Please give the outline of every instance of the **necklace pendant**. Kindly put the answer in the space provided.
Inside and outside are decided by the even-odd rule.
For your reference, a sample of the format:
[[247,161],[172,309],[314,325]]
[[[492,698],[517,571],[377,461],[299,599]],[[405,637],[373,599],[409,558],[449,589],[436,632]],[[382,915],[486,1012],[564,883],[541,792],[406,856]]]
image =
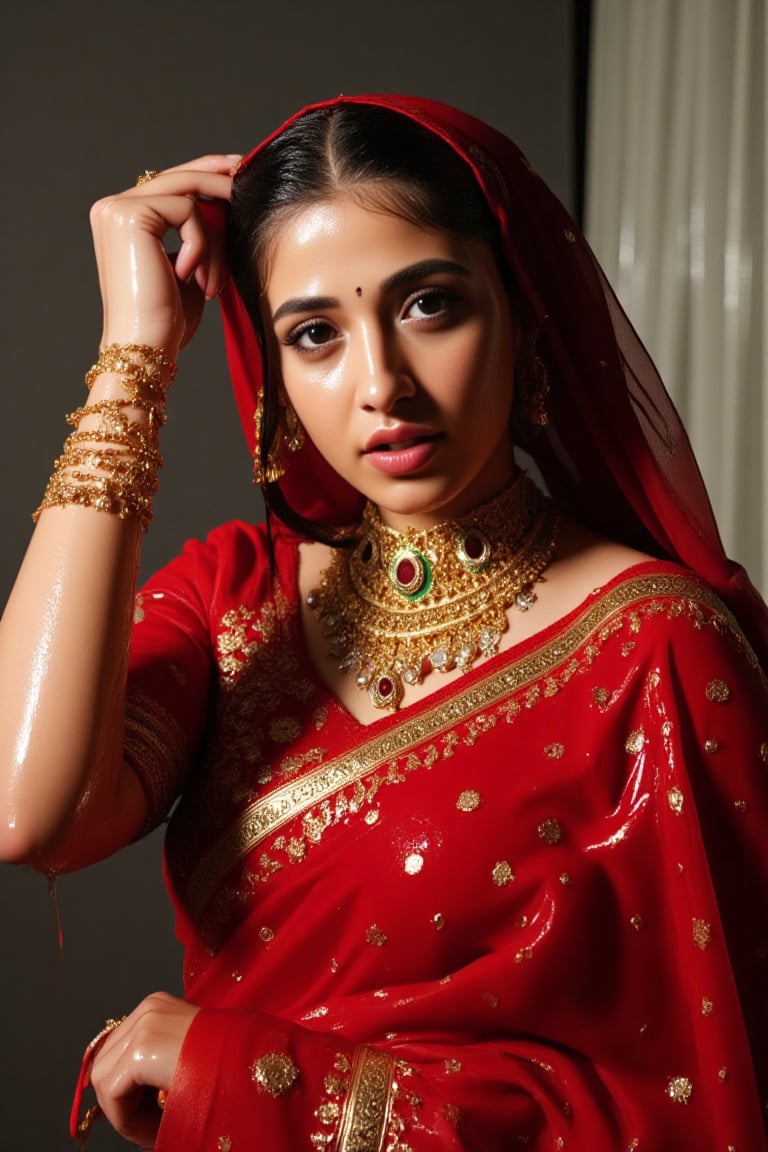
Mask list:
[[457,548],[456,553],[463,566],[469,571],[474,573],[481,572],[490,562],[492,551],[489,539],[480,529],[473,526],[457,532]]
[[396,591],[407,600],[414,602],[423,598],[430,590],[433,580],[432,565],[427,557],[415,549],[404,548],[397,551],[391,562],[388,575],[391,582]]
[[391,670],[382,675],[375,676],[370,683],[369,690],[370,697],[374,706],[381,709],[387,709],[394,711],[398,708],[403,696],[403,686],[399,676]]
[[515,600],[515,607],[521,611],[527,611],[537,602],[537,595],[529,585],[518,593]]

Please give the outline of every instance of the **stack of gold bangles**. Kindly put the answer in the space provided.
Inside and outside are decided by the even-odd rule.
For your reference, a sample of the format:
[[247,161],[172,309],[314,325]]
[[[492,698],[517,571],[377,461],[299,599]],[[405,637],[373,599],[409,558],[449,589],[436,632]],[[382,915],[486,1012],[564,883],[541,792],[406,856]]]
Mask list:
[[[151,520],[151,500],[158,487],[157,473],[162,464],[159,448],[159,429],[165,421],[165,407],[167,392],[175,372],[175,365],[162,349],[140,344],[112,345],[106,347],[84,379],[90,389],[97,377],[107,373],[117,376],[119,394],[79,408],[66,417],[75,430],[66,440],[34,519],[46,508],[75,504],[117,514],[120,518],[137,517],[145,531]],[[81,430],[81,422],[96,417],[97,424]],[[140,421],[127,413],[145,412],[145,421]]]

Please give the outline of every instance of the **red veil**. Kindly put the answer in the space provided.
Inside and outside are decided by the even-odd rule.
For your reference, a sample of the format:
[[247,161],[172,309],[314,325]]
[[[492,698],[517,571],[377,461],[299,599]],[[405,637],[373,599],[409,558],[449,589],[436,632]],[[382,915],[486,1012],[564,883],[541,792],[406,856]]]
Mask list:
[[[552,386],[548,401],[550,421],[532,452],[552,495],[571,514],[611,538],[684,564],[702,577],[736,615],[764,666],[768,665],[768,612],[743,569],[726,557],[701,475],[681,421],[650,357],[615,296],[596,259],[568,212],[533,170],[520,150],[502,134],[466,113],[435,101],[398,95],[341,96],[300,111],[245,158],[240,171],[255,161],[262,149],[296,119],[313,110],[350,102],[375,105],[401,113],[442,138],[469,164],[499,226],[504,255],[526,305],[542,333]],[[281,487],[290,503],[307,518],[342,525],[355,519],[361,500],[310,447],[293,459]],[[229,364],[237,402],[249,446],[253,449],[253,413],[262,381],[262,358],[252,324],[234,285],[230,281],[221,299]]]

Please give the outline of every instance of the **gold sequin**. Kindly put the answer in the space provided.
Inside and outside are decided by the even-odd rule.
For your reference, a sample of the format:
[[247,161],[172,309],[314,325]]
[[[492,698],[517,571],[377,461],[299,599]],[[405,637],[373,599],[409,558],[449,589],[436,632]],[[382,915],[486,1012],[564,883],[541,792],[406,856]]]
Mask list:
[[378,821],[380,813],[378,809],[371,809],[366,813],[364,818],[366,823],[369,825],[373,825]]
[[704,748],[706,753],[711,754],[716,753],[719,749],[719,742],[713,739],[709,739],[705,741]]
[[320,1018],[324,1018],[329,1014],[329,1010],[327,1006],[319,1006],[316,1008],[311,1010],[304,1015],[301,1019],[307,1020]]
[[529,946],[525,946],[517,951],[515,958],[515,962],[519,964],[531,959],[533,954],[533,949]]
[[764,764],[768,764],[768,742],[761,744],[760,753],[760,757]]
[[381,999],[387,999],[389,995],[388,991],[385,989],[376,989],[373,994],[374,998]]
[[243,976],[239,971],[232,971],[232,979],[238,983],[242,982]]
[[299,1074],[299,1070],[287,1054],[271,1052],[257,1059],[251,1067],[251,1077],[262,1088],[274,1097],[278,1097],[290,1089],[295,1082]]
[[728,1076],[727,1068],[723,1067],[718,1072],[718,1077],[721,1082],[725,1082]]
[[404,864],[404,869],[407,875],[415,875],[421,872],[424,865],[424,857],[419,853],[412,853],[406,857]]
[[627,1152],[636,1152],[640,1147],[640,1143],[638,1138],[634,1138],[628,1146]]
[[564,745],[561,743],[551,743],[544,748],[545,756],[550,759],[558,759],[562,757],[564,753]]
[[706,688],[706,696],[711,702],[724,703],[728,702],[730,698],[730,690],[727,684],[722,679],[716,678],[709,682]]
[[643,750],[645,743],[645,737],[642,729],[637,729],[630,733],[626,741],[625,748],[628,753],[635,754],[639,753]]
[[674,787],[667,791],[667,801],[671,810],[677,814],[682,812],[684,805],[684,795],[680,788]]
[[274,940],[275,934],[273,930],[267,926],[263,926],[259,932],[259,937],[263,942],[268,943]]
[[549,818],[538,825],[537,831],[540,839],[549,845],[555,845],[562,839],[562,830],[561,826],[557,820],[553,818]]
[[602,687],[595,687],[592,693],[594,702],[600,707],[606,707],[610,702],[612,694],[609,689]]
[[710,945],[712,938],[712,932],[711,925],[702,919],[698,918],[693,918],[692,925],[692,930],[693,940],[697,948],[704,950]]
[[564,886],[569,886],[572,884],[572,880],[569,874],[564,872],[560,874],[559,878],[559,882]]
[[346,1054],[340,1053],[336,1056],[333,1067],[335,1071],[342,1073],[348,1073],[351,1069],[351,1060]]
[[701,1003],[701,1012],[703,1016],[708,1016],[712,1014],[714,1007],[713,1001],[709,997],[703,996]]
[[469,812],[476,810],[481,805],[481,795],[475,790],[465,790],[459,795],[456,806],[460,811]]
[[686,1105],[689,1103],[693,1090],[692,1082],[686,1077],[673,1077],[668,1080],[666,1091],[668,1096],[673,1102]]
[[495,865],[492,871],[493,882],[498,886],[502,887],[507,885],[515,880],[515,876],[510,865],[507,861],[498,861]]
[[331,972],[334,974],[338,973],[339,967],[338,961],[334,958],[331,958],[329,966]]
[[644,926],[643,918],[639,915],[633,915],[630,920],[630,924],[635,930],[639,932]]
[[368,930],[366,934],[366,941],[371,945],[377,947],[382,947],[387,943],[388,937],[378,926],[374,924]]
[[438,913],[433,916],[432,922],[436,930],[440,931],[444,929],[445,923],[445,919],[442,913]]
[[529,923],[529,917],[524,914],[519,917],[517,923],[519,928],[526,928]]
[[743,813],[747,811],[748,807],[748,802],[745,800],[735,800],[734,803],[734,808],[738,811]]
[[564,235],[565,239],[570,243],[575,243],[576,239],[576,235],[574,231],[570,229],[564,229]]
[[446,1073],[451,1074],[461,1072],[462,1068],[462,1064],[460,1060],[452,1058],[445,1061],[445,1069]]
[[231,1138],[227,1136],[223,1136],[218,1139],[217,1146],[218,1152],[231,1152],[232,1146]]

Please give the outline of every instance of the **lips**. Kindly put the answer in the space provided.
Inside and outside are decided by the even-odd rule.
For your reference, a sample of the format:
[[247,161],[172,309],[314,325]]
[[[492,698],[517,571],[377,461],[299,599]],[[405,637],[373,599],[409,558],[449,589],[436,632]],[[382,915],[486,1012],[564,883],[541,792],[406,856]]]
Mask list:
[[400,425],[396,428],[390,429],[380,429],[373,433],[366,444],[364,450],[365,454],[380,452],[390,453],[407,450],[421,444],[435,440],[439,436],[438,432],[427,429],[404,425]]

